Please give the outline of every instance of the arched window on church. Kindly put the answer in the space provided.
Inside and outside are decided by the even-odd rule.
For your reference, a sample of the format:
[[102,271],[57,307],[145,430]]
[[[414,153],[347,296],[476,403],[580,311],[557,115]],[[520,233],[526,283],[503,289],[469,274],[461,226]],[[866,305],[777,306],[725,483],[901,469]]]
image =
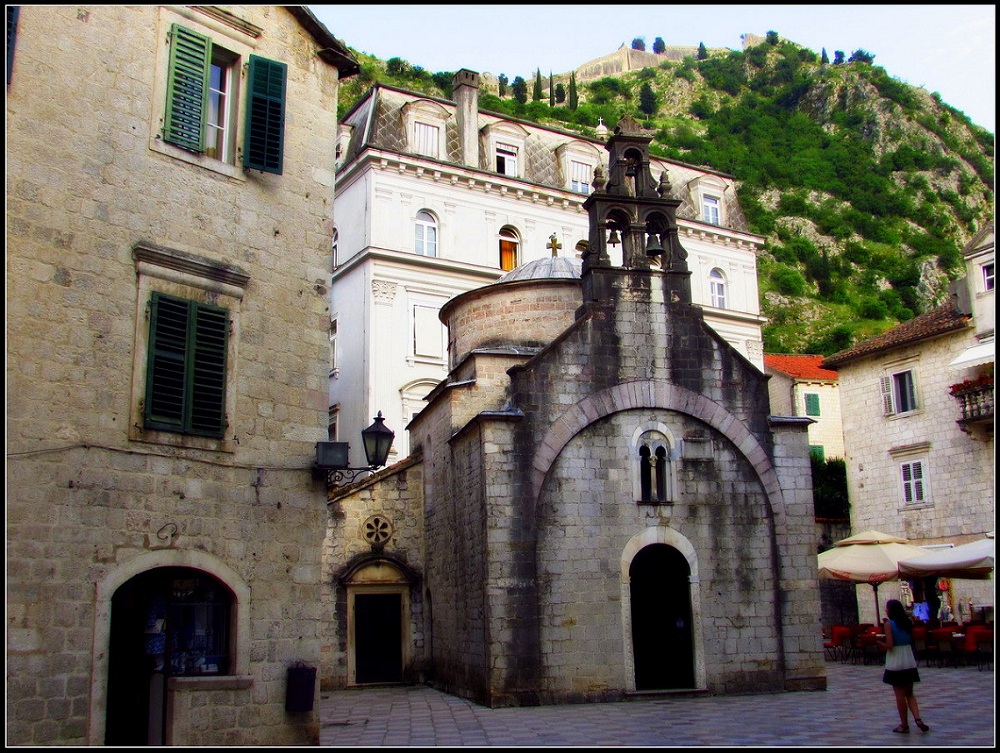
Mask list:
[[513,228],[505,227],[500,230],[499,237],[499,259],[500,269],[504,271],[512,271],[518,264],[519,239],[516,232]]
[[637,482],[638,502],[651,504],[672,502],[674,497],[673,469],[669,441],[660,431],[647,431],[640,436],[637,449]]

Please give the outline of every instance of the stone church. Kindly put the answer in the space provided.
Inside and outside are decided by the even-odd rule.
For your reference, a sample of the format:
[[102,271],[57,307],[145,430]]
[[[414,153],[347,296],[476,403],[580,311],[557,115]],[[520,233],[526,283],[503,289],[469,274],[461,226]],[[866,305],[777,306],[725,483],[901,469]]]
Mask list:
[[321,683],[327,689],[383,682],[420,681],[490,706],[614,700],[636,692],[693,691],[736,693],[825,688],[806,418],[770,416],[766,376],[705,322],[701,308],[692,303],[690,275],[666,175],[652,175],[646,135],[627,117],[608,140],[608,174],[599,169],[588,199],[589,240],[581,262],[561,255],[553,238],[550,257],[523,264],[491,284],[460,294],[444,306],[439,317],[448,328],[449,372],[408,427],[412,451],[408,458],[356,484],[330,489],[324,559],[324,613],[333,616],[322,639]]

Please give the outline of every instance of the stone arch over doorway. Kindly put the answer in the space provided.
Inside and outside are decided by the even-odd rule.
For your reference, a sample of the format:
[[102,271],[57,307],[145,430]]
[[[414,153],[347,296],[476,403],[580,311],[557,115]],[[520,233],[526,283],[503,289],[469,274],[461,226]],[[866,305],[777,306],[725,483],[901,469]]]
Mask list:
[[106,729],[106,711],[108,699],[108,675],[111,650],[111,631],[112,601],[118,589],[137,576],[155,569],[174,567],[201,571],[221,582],[232,593],[233,599],[230,621],[234,645],[231,651],[232,663],[229,674],[233,676],[247,675],[249,663],[249,618],[245,612],[249,604],[251,589],[237,572],[215,556],[199,550],[162,549],[142,554],[107,571],[95,585],[95,607],[88,740],[89,745],[104,745]]
[[672,548],[686,561],[688,568],[688,590],[690,606],[693,688],[706,688],[707,682],[703,644],[701,585],[699,575],[699,565],[696,551],[688,539],[674,529],[662,526],[648,528],[631,538],[623,548],[620,561],[621,615],[623,634],[624,660],[628,685],[627,690],[636,691],[635,650],[633,639],[633,609],[630,571],[634,560],[642,550],[655,545],[664,545]]

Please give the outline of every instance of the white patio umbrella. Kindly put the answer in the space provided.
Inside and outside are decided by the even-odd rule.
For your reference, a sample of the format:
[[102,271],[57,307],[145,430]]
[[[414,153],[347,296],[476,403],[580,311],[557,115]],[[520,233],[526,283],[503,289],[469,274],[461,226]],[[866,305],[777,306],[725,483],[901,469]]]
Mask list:
[[950,548],[930,551],[925,550],[923,555],[910,559],[900,560],[899,565],[900,576],[923,577],[928,576],[967,579],[988,579],[994,571],[995,547],[995,538],[985,538],[980,540]]
[[908,544],[906,539],[877,531],[869,530],[836,542],[833,548],[818,555],[819,576],[823,577],[873,585],[877,623],[881,622],[878,594],[878,586],[884,582],[897,579],[899,575],[898,561],[914,558],[925,553],[924,549]]

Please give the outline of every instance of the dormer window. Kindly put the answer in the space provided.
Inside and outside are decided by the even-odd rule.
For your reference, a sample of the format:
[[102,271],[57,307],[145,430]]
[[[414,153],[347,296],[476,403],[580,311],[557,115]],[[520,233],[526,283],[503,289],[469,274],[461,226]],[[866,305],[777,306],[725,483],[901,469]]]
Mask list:
[[719,212],[720,202],[717,196],[704,195],[702,199],[703,217],[703,221],[709,224],[720,225],[720,210]]
[[485,164],[481,162],[481,166],[488,170],[492,170],[499,174],[516,178],[524,178],[526,172],[525,147],[528,131],[521,126],[515,123],[501,121],[487,125],[480,131],[486,141]]
[[571,191],[586,195],[591,193],[594,172],[597,166],[601,164],[601,152],[594,145],[581,141],[572,141],[559,146],[556,151],[563,185]]
[[714,175],[705,175],[695,180],[692,187],[692,202],[699,210],[699,219],[706,224],[721,226],[726,224],[723,196],[729,185],[721,178]]
[[443,159],[446,153],[445,142],[446,126],[450,113],[444,106],[429,100],[420,99],[408,103],[401,109],[407,141],[407,151],[434,159]]

